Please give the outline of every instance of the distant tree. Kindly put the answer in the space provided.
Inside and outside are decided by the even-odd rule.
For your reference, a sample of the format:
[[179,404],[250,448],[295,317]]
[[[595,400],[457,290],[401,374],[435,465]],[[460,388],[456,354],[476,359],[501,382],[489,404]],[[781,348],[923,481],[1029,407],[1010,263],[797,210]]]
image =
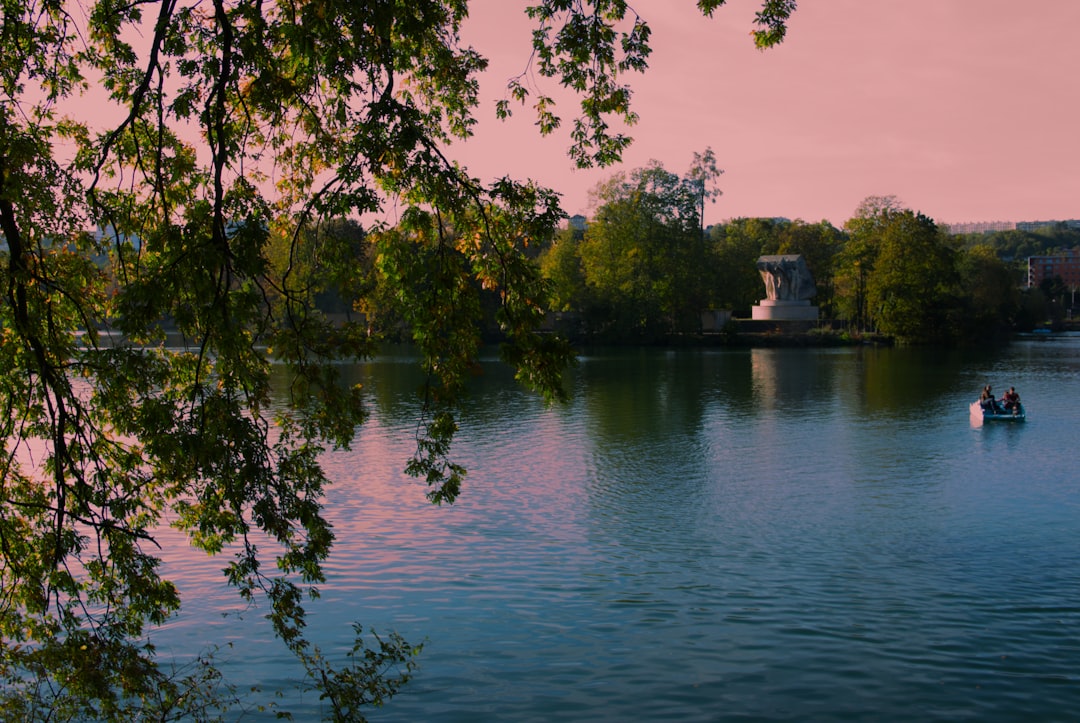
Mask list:
[[750,316],[753,304],[765,297],[764,286],[756,266],[757,260],[763,254],[777,252],[779,244],[778,222],[768,218],[737,218],[723,225],[713,227],[711,236],[715,268],[714,305],[720,308],[730,308],[736,317],[745,318]]
[[[700,314],[708,304],[710,263],[706,256],[706,245],[701,237],[699,216],[700,180],[671,173],[655,160],[645,167],[616,174],[593,190],[596,212],[586,229],[580,249],[583,276],[593,305],[587,314],[593,321],[593,327],[618,336],[652,337],[673,331],[695,329],[700,326]],[[599,320],[606,315],[607,324]]]
[[958,320],[956,335],[961,339],[972,341],[989,339],[1006,334],[1012,328],[1020,308],[1020,292],[1010,266],[998,258],[993,249],[988,245],[980,245],[958,251],[957,265],[962,293],[963,312]]
[[783,225],[779,230],[779,245],[777,252],[781,254],[798,254],[804,257],[814,279],[817,291],[814,301],[821,311],[823,318],[833,318],[833,280],[836,257],[843,245],[843,233],[826,220],[816,224],[810,224],[798,220]]
[[1031,287],[1021,290],[1019,308],[1016,319],[1016,328],[1021,331],[1030,331],[1051,320],[1051,306],[1044,292],[1038,287]]
[[954,252],[944,241],[945,236],[931,219],[921,214],[907,210],[886,213],[877,229],[879,244],[874,266],[867,279],[866,290],[868,310],[877,330],[904,343],[929,343],[950,341],[952,332],[951,318],[958,304],[959,285]]
[[991,246],[999,257],[1005,260],[1021,260],[1030,256],[1053,255],[1067,249],[1080,247],[1080,228],[1071,227],[1064,223],[1058,223],[1032,231],[1015,229],[1011,230],[958,235],[964,248],[980,245]]
[[843,225],[849,236],[836,260],[834,283],[836,311],[859,331],[870,329],[872,319],[868,305],[868,284],[870,276],[875,267],[884,229],[901,210],[902,205],[895,195],[882,196],[870,196],[863,200],[857,208],[853,217]]
[[580,247],[584,237],[584,231],[566,227],[557,233],[553,242],[540,256],[541,270],[545,278],[551,282],[551,310],[564,312],[583,309],[587,304],[585,296],[586,288],[580,252]]
[[1047,301],[1048,320],[1057,324],[1065,318],[1065,310],[1068,306],[1071,298],[1070,290],[1059,275],[1043,279],[1038,287]]
[[707,148],[703,153],[694,152],[690,169],[686,175],[691,182],[698,185],[700,198],[699,217],[702,238],[705,237],[704,217],[706,200],[714,202],[723,193],[716,185],[716,181],[724,171],[718,168],[715,155],[711,148]]
[[598,208],[594,218],[587,228],[580,252],[583,275],[591,305],[586,310],[586,323],[593,332],[626,338],[651,337],[661,333],[663,325],[662,298],[668,292],[661,270],[659,226],[633,198],[613,198]]
[[1080,247],[1080,228],[1070,226],[1064,222],[1058,222],[1051,225],[1035,230],[1034,234],[1043,239],[1047,249],[1053,252],[1060,252],[1072,248]]
[[271,289],[271,295],[279,299],[302,294],[313,298],[314,309],[322,313],[350,313],[357,301],[369,293],[364,282],[370,283],[373,269],[372,246],[364,230],[357,221],[346,217],[313,222],[299,227],[297,237],[287,236],[279,228],[269,236],[267,247],[267,258],[274,276],[281,279],[282,289]]
[[904,210],[903,202],[896,195],[890,194],[888,195],[873,195],[865,197],[858,205],[852,217],[846,225],[851,231],[857,231],[866,226],[879,226],[883,221]]

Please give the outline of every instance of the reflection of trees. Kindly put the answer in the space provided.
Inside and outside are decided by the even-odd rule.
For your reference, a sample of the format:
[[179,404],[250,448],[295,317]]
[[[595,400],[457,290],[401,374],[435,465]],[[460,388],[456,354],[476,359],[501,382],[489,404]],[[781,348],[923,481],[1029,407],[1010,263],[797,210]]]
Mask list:
[[[700,436],[709,409],[743,420],[778,411],[808,414],[818,405],[855,402],[862,413],[880,411],[890,413],[937,409],[937,400],[956,392],[965,367],[985,354],[977,350],[859,347],[835,349],[803,349],[771,348],[728,350],[610,350],[583,357],[581,364],[568,373],[575,390],[572,405],[584,405],[585,431],[597,451],[614,450],[620,455],[653,446],[661,448],[675,441]],[[364,363],[339,366],[341,385],[362,384],[369,412],[389,427],[415,422],[423,376],[414,356],[405,347]],[[461,413],[462,419],[483,425],[499,418],[517,404],[536,405],[541,402],[515,386],[512,370],[495,361],[478,365]],[[283,371],[273,379],[276,401],[284,400],[286,376]]]
[[614,352],[584,359],[577,372],[585,392],[584,404],[587,412],[589,433],[598,449],[613,445],[640,445],[677,436],[695,434],[700,430],[704,409],[702,394],[703,365],[709,357],[700,353],[636,350]]
[[[366,411],[383,426],[399,428],[414,425],[421,415],[422,393],[425,378],[416,349],[407,345],[387,345],[375,358],[362,362],[337,365],[338,383],[343,390],[361,384]],[[498,422],[499,418],[506,415],[509,408],[519,404],[536,410],[543,402],[539,396],[522,389],[515,379],[513,368],[497,359],[497,351],[490,349],[472,369],[472,377],[467,384],[465,393],[459,403],[459,418],[463,429]],[[289,393],[289,379],[284,366],[275,366],[271,378],[274,402],[283,405]]]
[[941,413],[941,399],[955,393],[960,385],[970,383],[961,380],[966,365],[983,355],[982,351],[905,348],[856,347],[843,349],[755,349],[751,350],[754,405],[758,414],[776,411],[810,414],[817,405],[856,404],[859,408],[857,414],[874,414]]
[[[689,351],[621,350],[586,357],[574,372],[580,393],[574,402],[588,450],[586,474],[590,516],[595,522],[594,534],[619,540],[628,549],[639,549],[642,540],[664,539],[660,529],[679,537],[708,477],[709,461],[703,436],[705,410],[721,379],[727,377],[721,355]],[[640,553],[657,554],[655,544]]]
[[[337,383],[342,390],[361,385],[365,404],[369,414],[373,413],[387,425],[396,426],[417,418],[421,401],[417,393],[425,379],[417,355],[403,348],[399,354],[392,350],[374,359],[363,362],[336,365],[334,369],[338,376]],[[284,365],[273,365],[270,379],[275,404],[285,404],[291,393],[298,394],[303,390],[290,390],[289,384],[291,379]]]
[[[921,348],[859,348],[858,353],[858,396],[864,407],[861,413],[913,413],[942,414],[940,399],[956,392],[961,381],[966,364],[970,364],[982,352]],[[982,384],[971,390],[972,399],[976,398]]]

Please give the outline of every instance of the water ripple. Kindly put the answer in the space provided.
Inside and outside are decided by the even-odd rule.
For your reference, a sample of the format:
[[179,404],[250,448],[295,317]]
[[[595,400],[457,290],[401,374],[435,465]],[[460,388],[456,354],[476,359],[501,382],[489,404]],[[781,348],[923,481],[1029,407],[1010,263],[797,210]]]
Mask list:
[[[453,507],[430,507],[421,484],[402,475],[414,422],[401,412],[378,412],[351,452],[326,455],[326,468],[337,481],[326,502],[339,542],[309,622],[315,639],[340,642],[351,620],[427,642],[417,678],[384,709],[370,712],[371,721],[677,720],[682,721],[1069,720],[1080,703],[1080,489],[1076,487],[1073,432],[1080,421],[1080,341],[1061,348],[1018,345],[1002,357],[941,359],[902,350],[683,352],[614,352],[587,356],[570,381],[576,396],[567,407],[547,408],[492,372],[478,379],[474,398],[463,414],[458,459],[470,469],[462,498]],[[966,416],[966,399],[988,378],[1020,387],[1032,417],[1025,427],[971,429]],[[291,668],[270,650],[256,626],[246,671],[265,681],[289,680]],[[181,557],[169,563],[180,575],[202,580],[206,566]],[[309,697],[295,708],[301,718],[319,711]],[[228,630],[240,643],[252,615]],[[178,635],[192,624],[183,617],[165,633]]]

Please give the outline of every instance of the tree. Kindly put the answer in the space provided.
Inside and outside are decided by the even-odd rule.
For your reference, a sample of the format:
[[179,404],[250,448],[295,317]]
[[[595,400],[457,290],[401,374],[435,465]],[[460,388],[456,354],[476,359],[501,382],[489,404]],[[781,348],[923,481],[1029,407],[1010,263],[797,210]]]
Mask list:
[[1030,331],[1044,324],[1051,319],[1051,305],[1043,291],[1037,287],[1030,287],[1022,290],[1020,298],[1020,307],[1017,314],[1016,325],[1017,329],[1024,331]]
[[[548,239],[562,214],[553,191],[506,179],[483,184],[446,160],[442,145],[472,133],[483,56],[457,39],[469,6],[466,0],[287,3],[238,0],[61,3],[11,1],[3,7],[0,79],[0,229],[6,249],[0,317],[4,454],[0,460],[0,673],[5,711],[27,720],[207,717],[190,694],[213,685],[214,672],[175,681],[160,670],[143,636],[180,606],[181,592],[159,574],[153,532],[168,517],[207,553],[230,553],[225,577],[244,597],[266,596],[275,631],[319,683],[339,714],[390,695],[411,671],[413,649],[396,643],[380,648],[401,675],[381,678],[360,664],[334,669],[304,637],[303,595],[316,593],[334,537],[322,514],[322,449],[348,446],[365,413],[359,389],[343,388],[330,361],[368,356],[378,341],[359,320],[339,326],[309,309],[324,279],[337,289],[365,289],[338,237],[319,232],[329,220],[376,211],[389,199],[404,209],[400,225],[367,228],[375,267],[430,372],[416,454],[406,468],[430,482],[433,501],[453,501],[465,472],[449,459],[456,401],[476,350],[480,292],[496,295],[507,358],[522,381],[554,399],[569,350],[559,339],[535,333],[545,306],[546,286],[525,248]],[[645,68],[649,26],[637,17],[621,31],[629,7],[621,0],[541,0],[529,11],[538,24],[533,46],[540,73],[581,94],[571,154],[579,164],[613,162],[629,139],[607,130],[610,114],[633,119],[623,73]],[[766,0],[758,17],[758,45],[779,43],[795,2]],[[266,344],[289,371],[289,405],[272,408]],[[112,121],[92,125],[83,109],[88,102],[112,112]],[[544,99],[535,105],[544,133],[559,125]],[[186,340],[182,351],[164,347],[165,324]],[[724,0],[698,0],[707,15]],[[523,101],[529,92],[519,82],[510,94]]]
[[724,170],[717,168],[715,155],[711,148],[707,148],[703,153],[694,152],[691,167],[687,174],[687,178],[698,185],[700,197],[699,218],[701,225],[701,237],[705,236],[704,218],[705,212],[705,204],[707,200],[715,203],[716,198],[722,195],[722,191],[715,185],[717,180]]
[[375,283],[372,245],[360,224],[353,219],[338,218],[303,227],[296,238],[279,233],[270,235],[267,242],[267,259],[273,277],[286,279],[285,283],[310,295],[315,302],[315,310],[323,314],[350,314],[359,301],[372,293],[371,285]]
[[579,250],[583,275],[591,305],[586,311],[585,320],[590,332],[619,338],[653,337],[661,333],[663,298],[668,292],[660,267],[660,240],[657,226],[644,208],[633,197],[613,198],[598,208],[595,217],[588,226]]
[[706,306],[709,264],[700,230],[699,207],[701,179],[671,173],[653,160],[648,166],[625,173],[619,173],[594,188],[593,197],[598,205],[594,219],[587,227],[579,252],[588,296],[596,304],[588,316],[595,318],[606,317],[601,330],[621,336],[651,337],[677,330],[697,329],[700,325],[700,314]]
[[1048,278],[1043,278],[1038,287],[1047,301],[1049,314],[1047,319],[1056,325],[1064,318],[1070,295],[1068,287],[1060,276],[1055,276]]
[[957,331],[961,338],[977,341],[993,338],[1008,331],[1017,317],[1021,301],[1018,286],[1008,265],[999,259],[989,245],[978,245],[959,252],[957,265],[965,306],[961,327]]
[[583,309],[587,302],[584,297],[585,285],[581,264],[580,247],[584,235],[582,231],[568,227],[557,234],[553,243],[543,254],[540,261],[543,275],[552,283],[551,309],[555,311],[564,312]]
[[958,281],[953,250],[942,242],[942,235],[934,222],[924,215],[906,210],[887,214],[879,227],[880,245],[873,270],[869,275],[866,288],[867,304],[871,318],[879,331],[904,343],[922,343],[948,341],[953,330],[948,320],[958,305]]
[[901,209],[901,203],[896,196],[870,196],[863,200],[857,208],[854,216],[844,224],[849,236],[837,259],[837,266],[834,280],[837,305],[837,310],[859,331],[870,329],[871,315],[868,308],[867,289],[869,277],[875,266],[883,229]]
[[775,252],[778,248],[777,222],[768,218],[735,218],[726,225],[712,227],[713,252],[715,260],[716,277],[714,303],[719,307],[731,308],[735,316],[746,318],[750,316],[752,306],[766,295],[756,264],[761,255]]
[[781,254],[798,254],[803,256],[814,278],[817,291],[814,303],[822,309],[823,318],[833,318],[833,282],[835,259],[842,246],[842,233],[825,220],[817,224],[809,224],[798,220],[781,226],[779,230],[779,247],[777,252]]

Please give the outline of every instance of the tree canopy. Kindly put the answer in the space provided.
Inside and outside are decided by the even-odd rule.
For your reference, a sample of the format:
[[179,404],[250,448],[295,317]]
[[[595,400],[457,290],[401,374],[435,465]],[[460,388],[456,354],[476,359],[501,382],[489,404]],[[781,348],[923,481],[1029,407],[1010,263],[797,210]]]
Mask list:
[[[555,311],[572,313],[567,327],[590,339],[637,343],[703,331],[702,311],[728,309],[736,321],[750,317],[752,306],[766,295],[755,263],[761,255],[796,254],[805,257],[818,289],[814,299],[824,325],[840,327],[850,336],[874,333],[904,344],[967,344],[1004,338],[1016,326],[1028,327],[1064,311],[1062,282],[1022,293],[1016,265],[1000,258],[989,244],[971,246],[941,230],[931,218],[907,208],[894,196],[867,196],[840,230],[825,220],[815,224],[781,218],[738,218],[711,227],[707,234],[694,227],[701,193],[694,166],[682,179],[654,162],[646,167],[616,174],[596,188],[597,210],[581,234],[567,228],[542,257],[544,273],[556,289]],[[738,323],[725,328],[721,341],[734,341]]]
[[[433,501],[453,501],[465,472],[449,458],[454,406],[480,342],[475,329],[483,295],[497,300],[505,354],[524,383],[555,399],[569,351],[561,340],[536,333],[548,290],[526,248],[550,238],[562,214],[555,192],[510,177],[483,184],[445,158],[445,143],[473,133],[483,55],[458,39],[468,0],[323,0],[95,1],[10,0],[0,19],[0,230],[4,244],[0,399],[4,445],[0,468],[0,667],[5,711],[26,720],[208,717],[190,693],[213,683],[213,675],[175,680],[161,672],[143,635],[179,608],[182,593],[161,576],[152,537],[168,518],[200,549],[231,555],[225,577],[244,597],[267,596],[276,633],[304,664],[340,716],[389,695],[411,670],[410,650],[394,638],[347,668],[334,669],[304,637],[304,592],[315,595],[334,536],[322,514],[322,449],[348,446],[365,413],[361,391],[342,386],[331,361],[369,356],[378,340],[360,319],[334,324],[312,300],[332,290],[362,309],[365,289],[377,288],[419,350],[430,378],[410,472],[430,482]],[[634,119],[626,73],[646,69],[649,27],[623,0],[535,0],[532,60],[538,72],[580,95],[569,154],[578,165],[614,163],[630,139],[609,129],[610,118]],[[794,0],[764,0],[754,41],[763,47],[782,41]],[[392,203],[402,210],[400,223],[343,235],[339,223]],[[270,357],[288,366],[287,404],[271,403]],[[532,99],[542,133],[561,124],[548,97]],[[402,676],[379,682],[383,662],[400,663]],[[515,80],[509,99],[527,103],[531,90]],[[698,0],[700,11],[710,15],[724,0]]]
[[711,150],[695,154],[691,168],[684,177],[668,171],[657,161],[627,172],[618,172],[596,186],[592,194],[597,211],[579,238],[570,232],[560,235],[542,259],[544,272],[553,283],[556,295],[556,309],[580,311],[584,328],[593,336],[626,341],[652,340],[677,331],[698,331],[702,312],[709,304],[713,265],[701,226],[701,205],[720,192],[712,186],[720,173]]
[[948,312],[957,306],[955,301],[959,294],[954,251],[942,242],[941,233],[933,220],[920,213],[905,210],[886,214],[879,229],[879,246],[874,268],[867,285],[867,303],[878,330],[903,342],[922,342],[945,341],[953,331],[948,322]]

